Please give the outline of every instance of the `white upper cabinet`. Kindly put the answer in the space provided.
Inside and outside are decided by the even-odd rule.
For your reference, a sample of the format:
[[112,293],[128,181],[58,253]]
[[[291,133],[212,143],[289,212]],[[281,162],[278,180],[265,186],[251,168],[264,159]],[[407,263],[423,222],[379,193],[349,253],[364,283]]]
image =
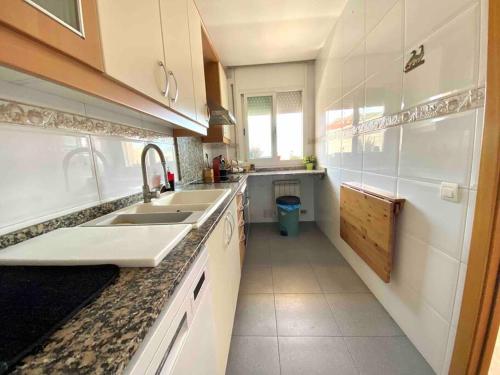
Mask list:
[[164,46],[165,60],[170,83],[169,97],[170,107],[180,112],[195,120],[197,115],[196,109],[191,56],[190,33],[188,19],[188,0],[160,0],[161,20]]
[[193,81],[195,98],[196,114],[196,120],[207,127],[209,117],[206,94],[205,79],[203,54],[202,37],[202,29],[201,18],[197,8],[193,0],[188,0],[188,15],[190,35],[191,45],[191,52],[193,75]]
[[159,7],[158,0],[124,0],[118,1],[98,0],[98,7],[105,71],[109,76],[154,99],[168,105],[165,91],[166,87],[166,72],[159,63],[164,61],[164,56]]

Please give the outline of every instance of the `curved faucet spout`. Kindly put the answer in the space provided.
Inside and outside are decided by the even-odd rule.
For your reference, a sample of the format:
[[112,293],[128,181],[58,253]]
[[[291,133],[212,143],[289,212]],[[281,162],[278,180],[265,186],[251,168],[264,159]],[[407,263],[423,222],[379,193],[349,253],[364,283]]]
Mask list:
[[151,202],[151,199],[157,197],[159,192],[154,192],[150,190],[148,182],[146,166],[146,159],[147,153],[150,149],[154,149],[158,154],[163,168],[165,185],[169,184],[166,167],[166,163],[164,155],[159,146],[150,143],[145,146],[142,152],[141,157],[141,165],[143,181],[143,193],[144,203],[148,203]]

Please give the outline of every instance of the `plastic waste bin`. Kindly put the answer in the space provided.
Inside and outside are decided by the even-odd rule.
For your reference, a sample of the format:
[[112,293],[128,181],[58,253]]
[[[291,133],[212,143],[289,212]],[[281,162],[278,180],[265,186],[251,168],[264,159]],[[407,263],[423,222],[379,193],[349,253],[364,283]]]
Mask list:
[[295,196],[281,196],[276,199],[277,209],[278,209],[279,225],[281,235],[286,236],[294,236],[298,235],[299,231],[300,198]]

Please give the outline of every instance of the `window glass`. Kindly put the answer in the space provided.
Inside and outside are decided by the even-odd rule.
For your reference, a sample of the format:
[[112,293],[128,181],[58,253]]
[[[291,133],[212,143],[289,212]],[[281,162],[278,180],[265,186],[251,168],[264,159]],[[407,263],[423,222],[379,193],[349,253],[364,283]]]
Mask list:
[[247,98],[247,112],[249,155],[250,160],[266,158],[272,158],[272,115],[273,109],[272,100],[272,96],[256,96]]
[[280,92],[276,94],[277,108],[276,130],[277,138],[277,155],[280,160],[298,160],[303,158],[303,123],[302,100],[302,91],[292,91],[290,92]]
[[55,18],[61,21],[70,26],[77,31],[82,32],[80,23],[79,14],[79,0],[27,0],[27,1],[51,14]]

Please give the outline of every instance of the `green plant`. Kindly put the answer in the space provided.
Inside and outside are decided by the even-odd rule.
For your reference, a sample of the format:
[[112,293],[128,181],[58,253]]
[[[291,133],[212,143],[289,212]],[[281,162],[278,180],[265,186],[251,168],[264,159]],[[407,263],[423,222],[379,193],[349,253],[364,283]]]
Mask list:
[[316,162],[316,157],[314,155],[310,155],[308,156],[307,156],[303,158],[303,162],[304,164],[308,164],[310,163],[315,164]]

